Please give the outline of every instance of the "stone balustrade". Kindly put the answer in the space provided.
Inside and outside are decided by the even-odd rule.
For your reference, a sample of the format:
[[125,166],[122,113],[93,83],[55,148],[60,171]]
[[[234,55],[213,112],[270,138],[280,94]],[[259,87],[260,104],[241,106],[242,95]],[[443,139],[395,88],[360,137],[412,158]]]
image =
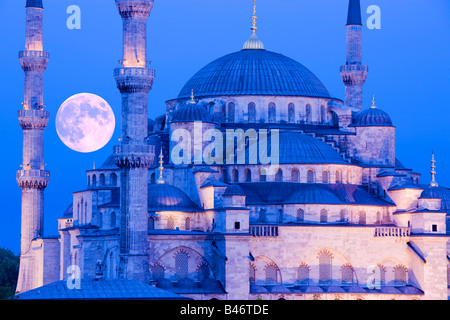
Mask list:
[[391,227],[376,227],[375,229],[374,236],[377,238],[393,238],[391,237],[400,238],[407,238],[410,236],[411,232],[411,228]]
[[24,51],[20,51],[19,53],[19,57],[20,59],[25,58],[38,58],[49,59],[49,53],[44,51],[36,51],[30,50],[26,50]]
[[255,237],[277,237],[279,236],[278,227],[279,226],[273,225],[251,225],[250,228],[250,234]]

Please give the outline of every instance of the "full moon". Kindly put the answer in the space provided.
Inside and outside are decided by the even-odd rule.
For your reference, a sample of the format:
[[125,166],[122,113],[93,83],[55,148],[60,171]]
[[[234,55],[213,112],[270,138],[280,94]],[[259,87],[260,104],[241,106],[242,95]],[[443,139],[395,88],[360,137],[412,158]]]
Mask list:
[[93,152],[99,150],[107,144],[113,135],[115,127],[115,119],[113,111],[107,102],[102,98],[96,95],[88,93],[81,93],[68,98],[59,108],[56,118],[56,128],[58,136],[65,145],[75,151],[85,153]]

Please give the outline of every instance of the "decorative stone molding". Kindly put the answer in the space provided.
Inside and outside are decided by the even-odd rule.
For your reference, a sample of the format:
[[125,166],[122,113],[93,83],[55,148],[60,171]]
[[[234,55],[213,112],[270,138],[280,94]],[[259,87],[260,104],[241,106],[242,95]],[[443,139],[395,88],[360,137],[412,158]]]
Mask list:
[[36,129],[41,130],[45,129],[48,123],[50,115],[49,111],[34,109],[29,110],[19,110],[18,115],[19,123],[22,129]]
[[140,18],[148,18],[152,10],[154,1],[152,0],[124,0],[126,1],[120,0],[116,0],[116,4],[120,14],[122,18],[129,18],[133,17]]
[[121,93],[125,93],[142,92],[148,93],[152,88],[153,83],[155,75],[154,69],[148,68],[118,68],[114,70],[114,76],[116,80],[117,86]]
[[50,176],[50,172],[45,170],[20,170],[16,172],[16,179],[18,184],[20,188],[25,189],[45,189],[48,185]]
[[120,168],[149,168],[153,163],[155,155],[155,150],[154,146],[146,145],[122,145],[120,146],[114,146],[115,161],[116,165]]

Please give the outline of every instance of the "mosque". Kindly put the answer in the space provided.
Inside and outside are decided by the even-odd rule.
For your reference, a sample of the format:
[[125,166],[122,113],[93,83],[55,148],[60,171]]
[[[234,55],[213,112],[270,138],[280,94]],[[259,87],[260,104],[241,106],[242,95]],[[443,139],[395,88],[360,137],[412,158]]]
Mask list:
[[363,86],[369,71],[362,59],[362,26],[360,0],[349,0],[346,28],[347,60],[339,69],[345,86],[345,99],[334,98],[317,77],[301,63],[266,49],[257,35],[256,5],[253,12],[251,34],[240,50],[217,59],[193,75],[176,97],[167,101],[165,110],[155,119],[148,119],[148,96],[156,73],[147,64],[146,25],[154,0],[114,0],[123,21],[123,59],[114,74],[122,99],[121,138],[110,157],[99,167],[86,171],[86,188],[73,193],[73,201],[58,220],[58,236],[49,236],[42,233],[44,191],[51,176],[44,166],[43,153],[44,130],[50,115],[43,109],[42,92],[43,73],[49,58],[42,45],[42,0],[27,0],[26,47],[19,55],[25,74],[24,108],[17,113],[23,130],[23,165],[16,178],[22,191],[22,221],[20,267],[16,298],[21,299],[123,298],[267,300],[356,300],[389,299],[408,300],[447,299],[450,280],[446,216],[450,211],[450,190],[436,183],[434,154],[432,158],[431,182],[421,182],[421,176],[400,163],[395,154],[395,127],[387,113],[376,106],[375,99],[367,105],[363,101]]

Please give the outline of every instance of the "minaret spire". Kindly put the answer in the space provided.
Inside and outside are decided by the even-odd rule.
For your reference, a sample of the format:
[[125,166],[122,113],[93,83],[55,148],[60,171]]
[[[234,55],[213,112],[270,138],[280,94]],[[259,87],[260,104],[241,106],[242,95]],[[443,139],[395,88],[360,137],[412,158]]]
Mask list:
[[259,39],[256,34],[257,27],[256,4],[256,0],[253,0],[253,15],[251,19],[252,19],[252,28],[251,26],[252,33],[249,39],[244,43],[243,50],[252,49],[264,49],[264,45],[263,44]]
[[432,152],[431,169],[431,181],[429,185],[431,187],[438,187],[438,184],[435,179],[436,172],[435,169],[436,168],[435,163],[436,163],[434,155],[434,151]]
[[27,0],[26,7],[25,50],[19,53],[20,62],[24,71],[25,79],[23,109],[18,111],[19,123],[23,131],[23,153],[21,169],[16,174],[17,182],[22,191],[21,236],[20,263],[17,292],[24,292],[43,285],[46,280],[38,278],[35,271],[35,263],[32,251],[32,241],[43,236],[44,216],[44,191],[49,182],[50,172],[45,170],[44,153],[44,132],[49,120],[49,112],[44,110],[43,91],[43,74],[46,69],[49,59],[49,54],[43,50],[43,9],[42,0]]
[[368,67],[362,64],[362,25],[360,0],[349,0],[349,4],[346,28],[347,28],[347,43],[346,64],[342,66],[340,70],[343,81],[345,85],[345,104],[358,110],[363,110],[363,86],[366,80],[368,73]]

